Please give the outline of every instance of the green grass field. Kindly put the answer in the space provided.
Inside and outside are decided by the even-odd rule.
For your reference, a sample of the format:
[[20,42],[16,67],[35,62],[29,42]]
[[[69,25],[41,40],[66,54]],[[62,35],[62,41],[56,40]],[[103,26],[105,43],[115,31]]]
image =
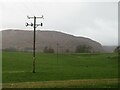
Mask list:
[[55,88],[60,87],[65,87],[69,88],[71,87],[75,88],[82,87],[90,87],[88,88],[97,87],[117,87],[118,79],[118,58],[117,54],[113,53],[105,54],[59,54],[57,59],[57,54],[52,54],[36,53],[36,73],[32,73],[32,53],[28,52],[3,52],[2,55],[2,65],[3,73],[2,71],[3,83],[3,88],[11,87],[12,88],[22,87],[25,88],[32,88],[36,87],[40,88],[49,87]]

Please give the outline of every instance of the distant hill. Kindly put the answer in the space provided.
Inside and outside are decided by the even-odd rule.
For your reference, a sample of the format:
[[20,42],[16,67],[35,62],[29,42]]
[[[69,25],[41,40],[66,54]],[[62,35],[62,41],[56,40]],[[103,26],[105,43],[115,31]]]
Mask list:
[[[66,52],[68,50],[70,52],[75,52],[76,47],[79,45],[88,45],[92,47],[91,52],[102,52],[104,51],[102,45],[99,43],[88,38],[82,37],[78,37],[71,35],[60,32],[54,31],[41,31],[37,30],[36,33],[36,51],[43,52],[43,49],[44,51],[45,47],[48,47],[53,48],[55,52],[58,50],[58,52]],[[2,33],[2,48],[3,50],[10,49],[22,51],[32,51],[33,43],[33,31],[25,30],[14,30],[10,29],[12,30],[3,30]]]
[[104,51],[110,53],[114,52],[114,51],[117,46],[103,46]]

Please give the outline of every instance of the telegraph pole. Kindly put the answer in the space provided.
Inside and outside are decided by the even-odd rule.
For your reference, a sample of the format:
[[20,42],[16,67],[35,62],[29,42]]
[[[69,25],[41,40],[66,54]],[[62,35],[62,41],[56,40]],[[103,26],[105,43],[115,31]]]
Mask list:
[[33,68],[32,72],[35,73],[36,72],[35,69],[35,60],[36,62],[35,53],[35,46],[36,34],[36,28],[39,26],[43,26],[42,22],[41,24],[36,24],[36,19],[40,19],[40,18],[44,19],[43,16],[39,17],[33,16],[35,17],[31,17],[27,16],[28,19],[34,19],[34,23],[29,24],[27,23],[26,22],[26,26],[32,26],[34,28],[33,41],[33,66],[32,64]]

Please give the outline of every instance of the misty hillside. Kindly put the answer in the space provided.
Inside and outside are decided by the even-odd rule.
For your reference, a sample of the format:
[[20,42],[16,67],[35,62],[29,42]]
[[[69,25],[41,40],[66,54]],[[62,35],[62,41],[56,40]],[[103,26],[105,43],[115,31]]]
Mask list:
[[[100,43],[97,42],[87,38],[81,37],[76,37],[72,35],[67,34],[55,31],[41,31],[37,30],[36,33],[36,51],[43,52],[44,48],[47,47],[53,48],[55,52],[58,50],[58,52],[66,52],[64,51],[69,50],[71,52],[75,52],[77,46],[80,45],[87,45],[92,47],[91,52],[103,52],[103,49]],[[33,43],[33,31],[25,30],[27,31],[23,30],[3,30],[2,33],[2,48],[3,50],[12,48],[13,49],[21,51],[32,51]]]

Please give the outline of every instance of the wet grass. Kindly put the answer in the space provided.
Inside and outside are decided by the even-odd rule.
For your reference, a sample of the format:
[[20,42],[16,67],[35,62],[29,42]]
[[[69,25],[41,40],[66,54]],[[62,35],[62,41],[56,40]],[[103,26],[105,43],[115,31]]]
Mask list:
[[[10,84],[14,83],[33,82],[53,81],[71,80],[75,80],[94,79],[117,79],[118,77],[118,63],[117,54],[113,53],[107,54],[60,54],[59,53],[58,58],[56,54],[51,54],[37,53],[36,56],[36,73],[32,73],[32,53],[28,52],[3,52],[2,57],[3,74],[3,84],[9,85]],[[113,85],[114,86],[118,85],[114,83],[109,83],[109,85],[108,86],[105,82],[103,86],[105,87],[105,85],[109,87]],[[97,84],[93,87],[99,87],[103,84]],[[69,85],[71,86],[64,86],[67,87],[74,87],[74,85]],[[89,85],[88,85],[84,87],[90,87]],[[76,87],[78,86],[79,88],[79,85],[75,86]],[[83,88],[84,86],[84,85],[82,86]],[[7,84],[8,82],[9,84]]]

